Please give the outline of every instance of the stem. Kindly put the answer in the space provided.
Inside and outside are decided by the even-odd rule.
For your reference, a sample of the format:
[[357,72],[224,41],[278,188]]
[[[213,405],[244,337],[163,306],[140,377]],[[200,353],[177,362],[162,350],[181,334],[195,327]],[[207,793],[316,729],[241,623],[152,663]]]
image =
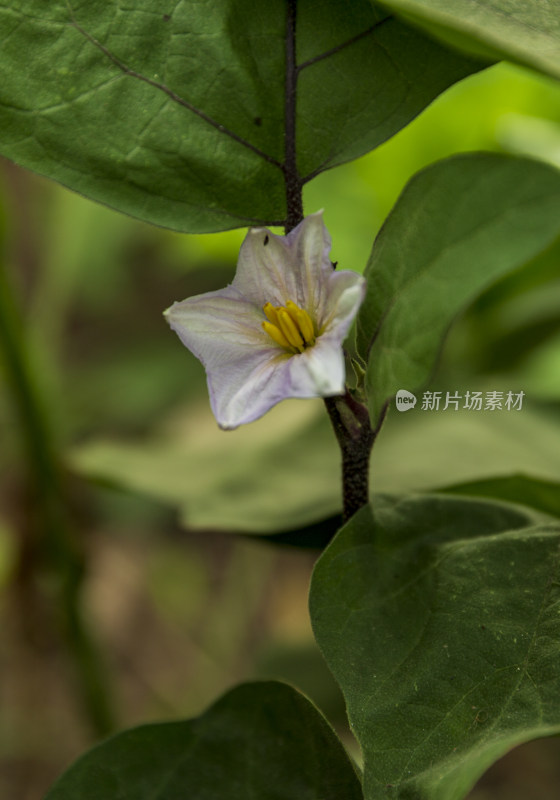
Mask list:
[[372,447],[380,426],[372,430],[367,408],[355,400],[347,390],[345,395],[325,398],[324,402],[340,447],[342,456],[343,512],[344,522],[348,521],[358,510],[369,502],[369,463]]
[[67,524],[68,511],[64,501],[62,486],[62,472],[59,467],[46,414],[34,380],[15,295],[0,257],[0,352],[4,365],[6,379],[19,419],[31,489],[30,520],[34,532],[32,546],[33,556],[46,555],[47,567],[54,571],[60,626],[75,666],[84,705],[95,733],[103,736],[113,728],[112,714],[110,710],[104,676],[97,653],[85,627],[80,610],[81,593],[84,571],[84,558]]
[[[345,522],[363,506],[369,502],[369,462],[371,450],[379,427],[372,432],[367,408],[354,399],[348,391],[343,396],[324,399],[342,454],[343,514]],[[298,68],[296,61],[296,32],[297,0],[287,0],[286,43],[285,120],[285,159],[283,167],[285,181],[287,214],[285,228],[286,235],[303,220],[303,208],[302,189],[304,182],[297,172],[296,123],[297,83],[299,73],[305,64]]]
[[285,53],[286,63],[285,98],[285,158],[283,166],[285,182],[287,215],[285,229],[286,235],[303,220],[302,182],[297,171],[296,130],[296,118],[297,84],[298,72],[296,62],[296,28],[297,0],[288,0],[287,5],[286,38],[286,49]]

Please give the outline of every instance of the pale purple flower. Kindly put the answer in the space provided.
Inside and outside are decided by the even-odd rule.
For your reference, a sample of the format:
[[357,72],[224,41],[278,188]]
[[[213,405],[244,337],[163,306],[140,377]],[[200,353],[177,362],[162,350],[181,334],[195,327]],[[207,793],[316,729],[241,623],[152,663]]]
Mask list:
[[335,271],[329,259],[331,241],[320,212],[306,218],[286,236],[275,235],[265,228],[250,229],[241,247],[236,274],[232,284],[221,290],[206,293],[175,303],[165,312],[168,322],[184,343],[204,365],[207,375],[211,406],[220,427],[230,430],[257,419],[282,399],[335,396],[344,393],[345,367],[342,344],[365,293],[365,279],[351,271]]

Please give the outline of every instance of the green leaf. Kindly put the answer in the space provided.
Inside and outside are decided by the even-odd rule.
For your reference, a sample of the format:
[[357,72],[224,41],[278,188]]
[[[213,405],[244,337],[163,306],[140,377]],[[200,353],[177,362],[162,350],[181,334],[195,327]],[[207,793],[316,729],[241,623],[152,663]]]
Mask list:
[[[19,0],[0,8],[2,87],[0,98],[0,152],[20,164],[52,178],[89,197],[150,222],[186,232],[212,231],[263,223],[280,224],[285,218],[285,162],[297,161],[298,181],[365,153],[396,133],[448,86],[480,68],[480,64],[446,49],[362,0],[355,0],[350,11],[346,0],[299,1],[295,21],[296,59],[289,58],[286,0],[256,4],[253,0],[216,0],[210,5],[190,0],[156,8],[151,0],[139,0],[126,6],[116,0]],[[286,77],[291,77],[294,91],[286,91]]]
[[488,2],[474,2],[470,0],[382,0],[384,6],[396,12],[404,13],[407,19],[418,23],[454,44],[479,51],[481,47],[494,52],[500,57],[512,60],[560,78],[560,0],[492,0]]
[[560,517],[560,482],[538,479],[525,474],[515,474],[484,480],[478,480],[460,484],[448,485],[438,490],[449,494],[488,498],[523,504],[552,516]]
[[[69,465],[82,476],[153,497],[175,509],[186,527],[258,534],[275,534],[319,523],[312,529],[279,539],[322,548],[337,524],[334,517],[323,526],[324,518],[341,510],[340,481],[340,454],[322,402],[318,401],[286,401],[257,422],[226,434],[218,429],[207,403],[188,405],[181,414],[165,420],[147,438],[92,438],[74,446],[68,454]],[[371,483],[377,492],[394,493],[439,490],[442,486],[496,478],[522,472],[539,481],[554,483],[558,477],[558,454],[560,447],[558,420],[528,405],[519,412],[421,411],[418,406],[404,415],[391,409],[375,445],[371,467]],[[533,506],[524,493],[518,500]]]
[[316,565],[311,587],[310,606],[315,636],[346,698],[352,727],[364,754],[364,795],[367,800],[460,800],[486,768],[511,747],[534,738],[560,732],[560,576],[559,572],[560,526],[556,523],[537,524],[538,518],[516,507],[447,497],[429,496],[378,501],[374,516],[369,507],[359,512],[338,534]]
[[306,698],[287,685],[273,682],[242,685],[232,690],[201,716],[195,720],[146,725],[123,732],[102,743],[80,758],[55,785],[48,794],[46,800],[118,800],[182,800],[189,797],[198,800],[291,800],[357,800],[362,798],[359,779],[340,742],[326,721]]
[[553,241],[560,232],[560,171],[535,161],[491,154],[470,154],[450,158],[429,167],[414,176],[405,188],[375,242],[366,271],[368,282],[367,295],[358,315],[358,347],[368,362],[366,382],[372,417],[377,418],[385,402],[401,388],[413,391],[424,383],[433,371],[443,338],[455,316],[485,288],[498,278],[533,257]]
[[328,0],[318,3],[307,0],[298,0],[298,60],[299,66],[297,140],[298,165],[301,176],[313,175],[370,151],[398,132],[448,86],[488,64],[455,53],[425,37],[376,6],[366,11],[367,2],[353,0],[351,7],[347,2]]
[[335,439],[321,401],[296,401],[284,402],[256,423],[225,433],[218,428],[206,402],[201,406],[189,406],[183,414],[165,422],[150,438],[143,440],[95,440],[75,446],[68,455],[70,465],[81,474],[149,495],[177,508],[182,522],[190,528],[213,529],[260,534],[283,531],[311,524],[340,510],[340,458]]
[[[523,473],[535,481],[554,485],[558,481],[560,441],[560,428],[557,415],[546,414],[527,403],[520,411],[472,411],[466,410],[422,411],[418,402],[414,410],[402,414],[391,409],[375,446],[372,461],[372,484],[378,492],[391,493],[438,491],[443,487],[482,481],[492,482],[497,479]],[[527,494],[522,494],[516,501],[530,505]],[[503,496],[505,500],[515,498]]]

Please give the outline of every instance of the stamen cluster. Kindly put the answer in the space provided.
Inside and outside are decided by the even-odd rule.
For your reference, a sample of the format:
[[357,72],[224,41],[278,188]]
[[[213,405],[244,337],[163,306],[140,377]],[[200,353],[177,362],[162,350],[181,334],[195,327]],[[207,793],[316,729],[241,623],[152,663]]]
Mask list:
[[316,336],[312,320],[308,312],[300,308],[293,301],[288,300],[285,306],[273,306],[269,301],[262,307],[268,321],[263,321],[262,326],[265,332],[278,344],[293,353],[301,353],[308,347],[314,344]]

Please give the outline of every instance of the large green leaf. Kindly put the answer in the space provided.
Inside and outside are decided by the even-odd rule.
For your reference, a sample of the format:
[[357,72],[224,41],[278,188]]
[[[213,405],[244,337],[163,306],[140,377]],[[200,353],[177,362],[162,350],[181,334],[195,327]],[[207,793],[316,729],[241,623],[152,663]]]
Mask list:
[[[69,465],[82,476],[150,496],[176,509],[183,524],[191,528],[270,534],[311,525],[341,510],[340,477],[340,454],[322,402],[318,401],[286,401],[257,422],[226,434],[218,429],[207,403],[188,405],[181,414],[166,420],[146,438],[92,438],[74,446],[68,454]],[[499,478],[520,473],[553,486],[560,481],[560,430],[556,417],[539,413],[529,405],[519,412],[421,411],[418,407],[403,415],[392,409],[373,448],[371,475],[375,492],[433,491],[447,485]],[[316,532],[321,542],[326,526],[304,532],[300,538],[309,543]],[[533,505],[529,495],[523,493],[517,501]],[[326,525],[330,535],[335,520]]]
[[366,271],[368,282],[367,295],[358,315],[358,346],[368,361],[366,382],[372,416],[377,417],[386,401],[400,389],[414,390],[422,385],[432,373],[443,338],[455,316],[488,285],[512,269],[521,265],[549,245],[560,234],[560,171],[538,162],[493,154],[469,154],[450,158],[429,167],[414,176],[405,188],[375,242]]
[[228,433],[219,430],[206,402],[201,406],[190,406],[183,415],[167,420],[153,436],[144,440],[95,440],[75,447],[69,454],[70,465],[82,474],[150,495],[178,509],[183,523],[190,527],[254,533],[271,533],[305,526],[340,510],[340,455],[321,401],[296,401],[283,403],[257,422]]
[[[448,86],[480,67],[478,63],[452,52],[362,0],[348,4],[343,0],[299,0],[295,21],[296,59],[288,58],[287,0],[216,0],[210,4],[189,0],[173,4],[139,0],[126,4],[111,0],[20,0],[0,7],[0,63],[3,69],[0,96],[0,152],[19,163],[113,207],[155,223],[179,230],[197,232],[226,229],[257,223],[281,223],[286,217],[284,167],[297,154],[298,181],[367,152],[397,132]],[[295,127],[290,124],[297,96]],[[286,74],[293,78],[286,92]]]
[[[518,474],[529,476],[536,481],[553,485],[560,482],[560,428],[558,416],[545,413],[528,403],[519,411],[482,411],[456,410],[422,411],[419,400],[415,408],[403,414],[391,408],[374,448],[372,459],[372,484],[376,492],[395,493],[437,491],[442,487],[481,481],[490,481]],[[515,501],[531,505],[526,494],[522,494]],[[501,499],[515,499],[504,495]]]
[[155,800],[182,800],[189,797],[198,800],[333,800],[357,800],[362,797],[359,779],[340,742],[326,721],[306,698],[287,685],[274,682],[241,685],[228,693],[200,717],[194,720],[148,725],[123,732],[102,743],[79,759],[48,793],[46,800]]
[[406,15],[407,19],[414,20],[450,41],[468,48],[489,48],[497,54],[560,78],[560,0],[453,0],[382,0],[384,6]]
[[549,522],[541,523],[520,508],[446,497],[428,496],[383,501],[378,497],[375,514],[365,507],[340,532],[317,563],[312,582],[310,604],[316,638],[346,698],[351,724],[364,754],[364,796],[369,800],[460,800],[487,766],[516,744],[560,731],[560,524]]

